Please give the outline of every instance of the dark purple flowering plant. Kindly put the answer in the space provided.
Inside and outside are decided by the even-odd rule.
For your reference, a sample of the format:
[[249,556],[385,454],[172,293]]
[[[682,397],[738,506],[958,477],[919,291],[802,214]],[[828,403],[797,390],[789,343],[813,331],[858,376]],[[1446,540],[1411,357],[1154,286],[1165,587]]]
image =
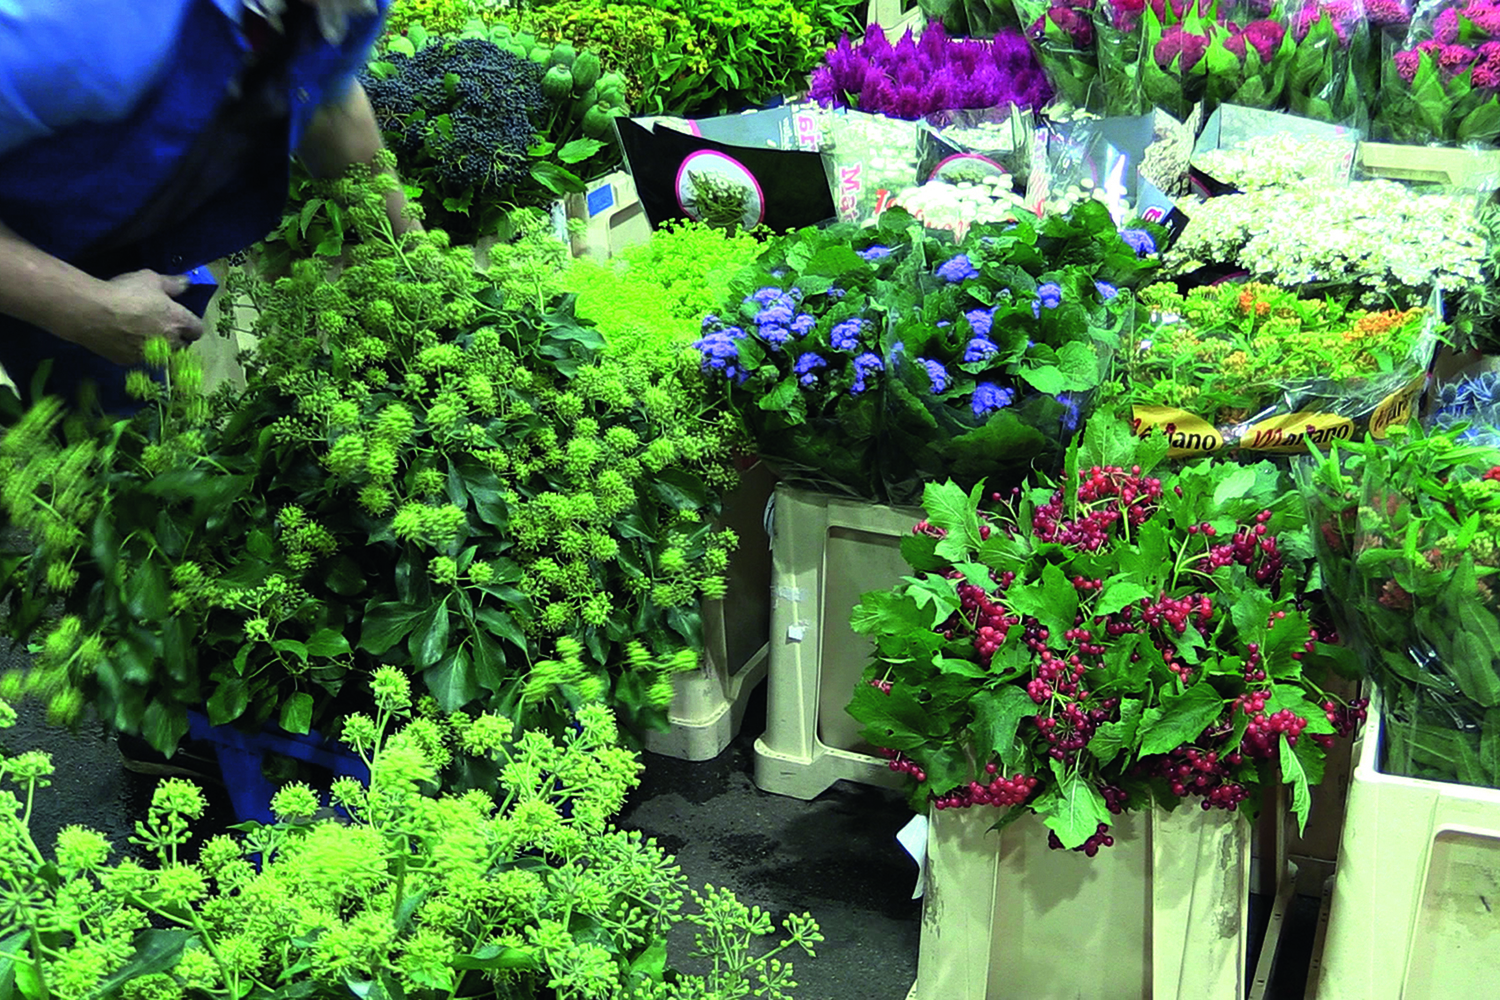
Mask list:
[[960,245],[930,234],[919,237],[908,253],[891,306],[886,341],[887,375],[880,465],[888,498],[894,503],[919,503],[923,483],[948,478],[967,486],[985,477],[993,484],[1020,481],[1034,466],[1046,469],[1057,461],[1088,411],[1094,393],[1109,376],[1116,347],[1129,332],[1137,306],[1132,291],[1155,271],[1156,234],[1143,228],[1118,232],[1106,206],[1089,200],[1065,216],[1025,217],[1012,226],[978,226]]
[[909,31],[893,45],[879,25],[871,25],[863,39],[852,43],[847,34],[827,53],[824,64],[813,70],[809,97],[825,106],[850,107],[912,121],[942,110],[985,109],[1013,105],[1023,108],[1039,108],[1052,98],[1052,89],[1020,33],[1004,29],[991,39],[950,39],[939,22],[928,26],[918,42]]
[[1413,25],[1405,47],[1393,52],[1384,63],[1380,103],[1375,115],[1375,135],[1401,142],[1424,143],[1432,141],[1493,143],[1500,135],[1500,32],[1500,4],[1490,0],[1467,0],[1433,9]]

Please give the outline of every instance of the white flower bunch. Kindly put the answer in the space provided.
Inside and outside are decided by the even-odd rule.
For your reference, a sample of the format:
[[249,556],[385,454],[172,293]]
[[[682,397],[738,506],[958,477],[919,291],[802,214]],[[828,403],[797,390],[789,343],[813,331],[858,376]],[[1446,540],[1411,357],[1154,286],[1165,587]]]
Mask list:
[[1168,274],[1183,274],[1209,264],[1237,264],[1257,279],[1292,288],[1308,285],[1338,285],[1360,291],[1362,304],[1406,308],[1426,304],[1433,286],[1449,294],[1481,282],[1487,244],[1473,195],[1415,192],[1393,181],[1373,180],[1343,184],[1308,180],[1282,188],[1266,188],[1215,198],[1197,206],[1181,239],[1163,258]]
[[1193,157],[1193,165],[1215,179],[1244,191],[1269,187],[1284,187],[1304,181],[1341,182],[1347,180],[1355,144],[1349,140],[1316,138],[1288,132],[1280,132],[1248,139],[1230,147],[1206,151]]

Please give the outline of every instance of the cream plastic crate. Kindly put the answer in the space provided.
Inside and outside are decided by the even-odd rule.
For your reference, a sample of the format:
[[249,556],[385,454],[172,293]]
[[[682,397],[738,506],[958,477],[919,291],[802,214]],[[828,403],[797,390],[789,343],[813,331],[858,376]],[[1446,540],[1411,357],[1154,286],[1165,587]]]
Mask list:
[[749,696],[767,675],[771,561],[764,515],[776,478],[762,463],[743,472],[741,485],[726,498],[722,521],[737,533],[740,544],[731,557],[728,576],[728,591],[724,599],[702,603],[705,654],[700,669],[676,677],[676,694],[669,710],[669,731],[648,733],[645,742],[647,750],[679,759],[699,762],[717,757],[739,733]]
[[871,0],[868,6],[867,25],[879,24],[885,28],[885,32],[889,40],[896,41],[902,37],[907,29],[912,29],[918,36],[926,23],[920,7],[910,3],[912,9],[903,13],[903,0]]
[[1470,1000],[1500,997],[1500,790],[1388,775],[1379,770],[1382,723],[1378,703],[1372,703],[1370,719],[1354,752],[1355,767],[1317,982],[1317,1000]]
[[1028,815],[996,833],[989,830],[1001,811],[982,807],[931,813],[918,972],[910,1000],[1239,1000],[1246,995],[1250,826],[1235,814],[1184,806],[1171,813],[1129,814],[1111,828],[1116,843],[1091,859],[1078,852],[1051,850],[1042,821]]
[[652,230],[632,178],[626,171],[619,170],[590,185],[586,192],[569,196],[563,201],[565,221],[582,220],[587,228],[580,234],[570,236],[573,255],[602,261],[614,256],[627,247],[644,243],[650,239]]
[[772,521],[773,581],[766,733],[755,743],[755,782],[762,790],[810,800],[841,779],[901,788],[901,778],[859,737],[860,725],[844,711],[869,660],[871,644],[849,628],[850,615],[864,592],[892,587],[911,570],[899,553],[900,540],[922,516],[921,512],[860,502],[779,486],[775,491]]

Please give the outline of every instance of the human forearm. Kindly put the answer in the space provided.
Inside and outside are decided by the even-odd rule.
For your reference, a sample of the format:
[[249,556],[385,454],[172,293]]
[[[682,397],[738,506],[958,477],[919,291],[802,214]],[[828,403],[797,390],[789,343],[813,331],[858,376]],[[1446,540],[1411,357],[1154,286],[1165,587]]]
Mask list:
[[0,313],[22,321],[62,337],[76,324],[80,312],[95,312],[101,321],[107,309],[105,302],[110,285],[46,253],[22,238],[0,222]]
[[[298,147],[298,155],[311,173],[319,177],[338,177],[354,164],[370,164],[384,147],[373,109],[361,84],[353,80],[342,98],[324,105],[315,115]],[[397,233],[418,227],[416,223],[405,218],[403,213],[406,203],[404,192],[398,185],[386,198],[388,214]]]

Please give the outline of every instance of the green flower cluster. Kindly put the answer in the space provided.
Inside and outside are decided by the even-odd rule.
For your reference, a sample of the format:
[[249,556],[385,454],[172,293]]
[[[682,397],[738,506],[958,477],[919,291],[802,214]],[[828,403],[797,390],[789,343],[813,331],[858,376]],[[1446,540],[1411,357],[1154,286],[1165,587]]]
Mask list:
[[[793,947],[810,954],[822,936],[811,916],[791,914],[783,924],[787,938],[761,953],[755,940],[774,934],[769,916],[710,886],[703,895],[689,889],[676,863],[653,842],[609,823],[639,779],[640,761],[618,745],[617,720],[602,706],[582,708],[560,737],[516,729],[504,716],[413,714],[408,677],[387,666],[373,674],[374,714],[350,717],[344,738],[370,768],[369,787],[349,777],[336,780],[326,800],[303,784],[284,785],[271,802],[277,824],[193,843],[206,803],[197,786],[177,778],[161,782],[131,841],[140,857],[110,858],[116,847],[99,831],[75,826],[61,830],[49,860],[28,830],[32,798],[53,771],[47,754],[0,757],[0,778],[17,788],[0,794],[0,893],[6,900],[0,955],[22,995],[61,1000],[183,1000],[188,997],[234,1000],[250,995],[346,998],[370,995],[550,997],[598,1000],[627,995],[648,1000],[724,1000],[751,994],[786,998],[793,968],[777,956]],[[666,932],[683,919],[704,929],[698,943],[713,963],[707,976],[679,975],[666,969]],[[430,785],[457,759],[480,759],[500,774],[494,789],[429,795]],[[326,805],[339,807],[348,818],[313,819]]]
[[39,404],[0,443],[6,509],[41,545],[0,565],[13,605],[8,629],[21,640],[62,627],[43,623],[48,603],[61,594],[76,635],[9,688],[54,698],[59,716],[92,701],[107,720],[169,752],[186,731],[186,711],[206,705],[211,723],[277,721],[293,732],[326,726],[357,705],[343,689],[350,671],[386,662],[411,671],[446,711],[479,704],[509,713],[552,710],[526,696],[571,649],[582,666],[553,704],[608,698],[635,730],[664,723],[672,672],[689,667],[702,639],[698,602],[723,596],[732,533],[716,526],[721,498],[738,479],[729,461],[739,425],[708,397],[691,354],[608,353],[598,332],[579,323],[541,278],[511,289],[475,270],[472,250],[452,248],[441,231],[394,237],[382,201],[390,180],[383,163],[341,182],[360,241],[337,276],[306,260],[279,279],[235,272],[227,290],[255,305],[258,351],[247,359],[248,388],[209,400],[183,382],[190,363],[172,357],[165,386],[143,381],[147,409],[128,422],[62,421],[59,403]]

